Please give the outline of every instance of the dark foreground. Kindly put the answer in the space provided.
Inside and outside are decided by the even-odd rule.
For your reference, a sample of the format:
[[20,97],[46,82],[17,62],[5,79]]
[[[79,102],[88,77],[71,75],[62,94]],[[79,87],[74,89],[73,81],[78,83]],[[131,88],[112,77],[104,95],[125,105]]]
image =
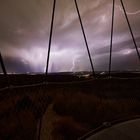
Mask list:
[[[72,140],[76,139],[80,137],[91,130],[96,128],[104,122],[109,121],[140,115],[140,89],[139,82],[140,84],[140,79],[132,77],[138,77],[137,73],[136,75],[129,75],[128,79],[106,79],[106,75],[102,77],[97,80],[91,80],[91,76],[71,75],[53,75],[49,77],[49,81],[54,83],[46,85],[37,85],[33,87],[29,87],[11,88],[0,92],[0,140],[33,140],[38,138],[39,134],[39,129],[38,125],[40,120],[43,116],[51,104],[52,110],[58,119],[53,121],[53,127],[50,126],[51,132],[48,134],[52,136],[49,138],[55,140],[60,139]],[[10,75],[10,82],[13,85],[24,85],[44,82],[47,79],[42,75]],[[7,84],[6,79],[0,75],[0,86],[4,88]],[[120,75],[114,75],[117,76],[125,76],[122,74]],[[49,123],[44,120],[44,123]],[[124,75],[127,76],[122,78],[128,77],[128,75]],[[66,82],[71,81],[68,83]]]

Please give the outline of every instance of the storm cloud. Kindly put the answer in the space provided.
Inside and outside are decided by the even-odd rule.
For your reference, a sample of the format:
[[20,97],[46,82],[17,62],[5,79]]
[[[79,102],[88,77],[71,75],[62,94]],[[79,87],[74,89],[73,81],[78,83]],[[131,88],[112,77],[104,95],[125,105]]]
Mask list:
[[[52,8],[53,4],[53,0],[9,0],[2,0],[0,7],[0,50],[4,59],[6,66],[7,72],[44,72],[46,64],[48,43],[51,19]],[[50,58],[49,72],[74,71],[85,71],[91,70],[91,68],[84,41],[78,17],[74,3],[74,0],[56,0],[56,8],[53,34]],[[111,22],[112,0],[77,0],[83,23],[88,42],[92,57],[94,66],[96,71],[101,71],[108,70],[109,58],[110,33],[111,27]],[[115,21],[114,30],[113,45],[112,70],[133,70],[140,69],[140,63],[138,59],[134,44],[133,43],[120,2],[119,0],[116,0],[115,11]],[[134,0],[124,0],[124,2],[126,9],[138,47],[140,46],[140,18],[140,1]]]

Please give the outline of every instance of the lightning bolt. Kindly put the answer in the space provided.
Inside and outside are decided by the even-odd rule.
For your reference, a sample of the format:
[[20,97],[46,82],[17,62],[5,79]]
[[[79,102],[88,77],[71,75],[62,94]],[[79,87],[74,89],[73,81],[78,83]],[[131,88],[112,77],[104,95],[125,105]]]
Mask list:
[[73,59],[72,64],[72,66],[70,70],[71,71],[73,72],[75,68],[77,60],[78,58],[79,60],[80,55],[76,55]]
[[[129,15],[133,15],[140,14],[140,10],[138,10],[134,12],[127,12],[127,11],[125,12]],[[120,11],[124,12],[123,11],[123,10],[120,5],[115,6],[120,9]]]

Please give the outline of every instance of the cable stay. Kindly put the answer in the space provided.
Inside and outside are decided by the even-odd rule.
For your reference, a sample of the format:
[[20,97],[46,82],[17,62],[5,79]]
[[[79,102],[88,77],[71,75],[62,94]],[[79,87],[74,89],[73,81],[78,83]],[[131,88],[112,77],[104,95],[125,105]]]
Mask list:
[[91,66],[93,75],[96,79],[96,76],[93,64],[91,54],[90,52],[88,43],[87,38],[85,33],[84,28],[81,17],[80,12],[78,6],[77,0],[73,0],[75,1],[75,4],[77,12],[79,19],[81,27],[81,28],[83,35],[86,47],[88,53],[89,59]]
[[134,45],[138,56],[139,62],[140,60],[140,55],[137,44],[135,40],[135,38],[130,24],[127,14],[126,9],[125,11],[125,7],[123,1],[124,0],[120,0],[124,13],[128,26],[131,34]]
[[[113,4],[112,7],[113,5],[112,10],[112,16],[111,31],[111,35],[110,46],[110,50],[109,65],[109,78],[111,78],[111,74],[112,64],[112,55],[113,41],[114,26],[114,21],[115,7],[115,0],[113,0]],[[125,11],[125,7],[123,1],[124,0],[120,0],[123,10],[127,23],[129,28],[132,39],[136,50],[137,56],[138,54],[138,58],[140,61],[140,55],[137,44],[136,43],[134,35],[129,21],[126,10]]]
[[56,6],[56,0],[54,0],[53,5],[52,17],[51,22],[50,34],[49,38],[49,42],[48,49],[47,58],[46,71],[46,76],[48,76],[48,71],[50,58],[50,54],[52,41],[53,30],[54,24],[55,8]]
[[114,26],[114,21],[115,7],[115,0],[113,0],[113,2],[112,7],[113,5],[112,10],[112,17],[111,30],[111,34],[110,47],[110,51],[109,64],[109,78],[111,78],[111,74],[112,62],[112,54],[113,40]]

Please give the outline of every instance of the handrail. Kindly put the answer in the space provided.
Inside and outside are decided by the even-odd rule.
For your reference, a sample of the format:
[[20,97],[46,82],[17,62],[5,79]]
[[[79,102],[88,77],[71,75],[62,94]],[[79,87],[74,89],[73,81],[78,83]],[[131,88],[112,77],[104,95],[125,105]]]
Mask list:
[[103,130],[118,124],[121,123],[126,122],[131,120],[140,119],[140,115],[135,115],[137,116],[128,117],[121,119],[115,120],[111,122],[103,122],[102,125],[101,125],[95,129],[93,130],[92,130],[83,136],[77,139],[80,140],[85,140],[91,136]]
[[[47,81],[46,83],[46,81],[38,83],[25,85],[11,85],[7,87],[1,88],[0,91],[3,91],[9,89],[15,89],[19,88],[32,87],[40,86],[43,85],[41,86],[46,85],[62,85],[77,84],[90,82],[94,82],[95,80],[94,78],[90,78],[90,79],[81,80],[77,81],[79,80],[75,81],[72,81],[68,82],[70,81],[66,82],[53,82],[55,81],[51,82]],[[96,76],[96,80],[105,80],[111,79],[118,80],[133,80],[140,79],[140,77],[134,77],[128,78],[122,77],[112,76],[110,77],[106,76],[108,77],[98,78]]]

